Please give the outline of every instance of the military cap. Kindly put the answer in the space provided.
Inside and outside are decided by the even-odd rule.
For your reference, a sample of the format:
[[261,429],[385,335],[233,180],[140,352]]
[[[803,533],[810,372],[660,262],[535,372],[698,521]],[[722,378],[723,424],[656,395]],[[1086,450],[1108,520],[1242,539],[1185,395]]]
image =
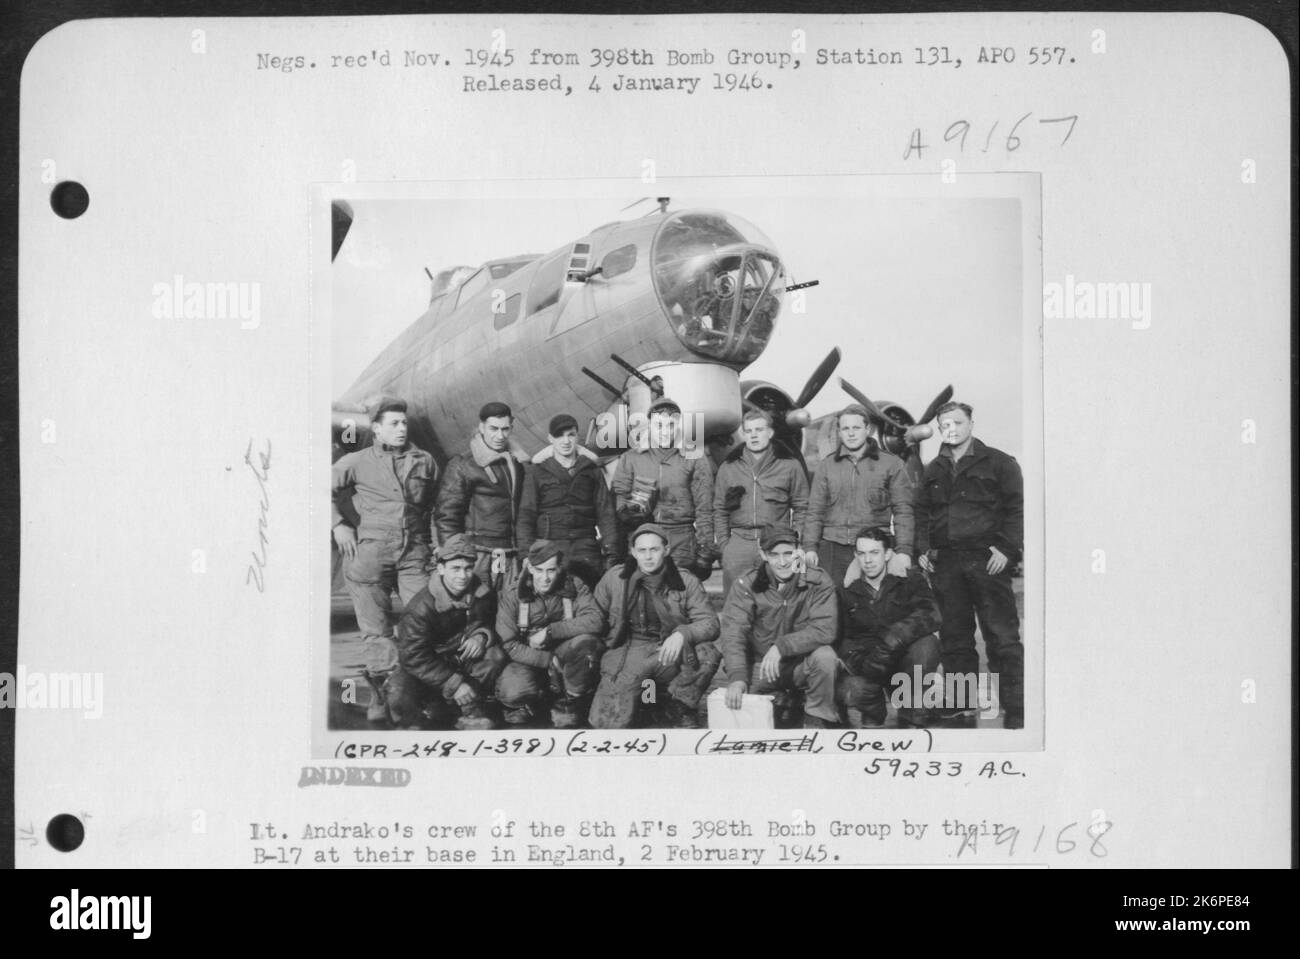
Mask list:
[[785,543],[798,546],[798,537],[792,527],[787,524],[771,524],[763,528],[760,540],[760,548],[766,552],[771,550],[776,546]]
[[476,551],[467,536],[463,534],[454,534],[441,543],[437,550],[437,562],[445,563],[455,559],[466,559],[472,561],[477,559]]

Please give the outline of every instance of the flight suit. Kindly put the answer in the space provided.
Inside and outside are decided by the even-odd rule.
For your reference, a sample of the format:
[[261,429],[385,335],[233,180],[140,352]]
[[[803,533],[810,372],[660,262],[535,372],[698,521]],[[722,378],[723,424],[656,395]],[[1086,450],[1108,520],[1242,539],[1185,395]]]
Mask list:
[[[638,704],[646,702],[647,682],[652,682],[656,704],[662,694],[669,712],[693,717],[720,661],[715,640],[720,626],[701,584],[691,573],[679,570],[670,557],[659,575],[648,580],[631,557],[622,566],[607,571],[595,590],[595,600],[607,624],[606,651],[600,659],[600,678],[588,719],[594,728],[624,728],[631,727]],[[680,660],[668,666],[658,661],[663,641],[676,631],[684,637]]]
[[346,522],[340,507],[349,496],[359,518],[356,556],[346,561],[345,578],[362,637],[365,670],[380,679],[390,671],[398,660],[393,638],[391,593],[395,587],[405,606],[427,584],[430,562],[430,514],[437,471],[432,455],[410,444],[400,450],[385,449],[377,441],[372,447],[344,455],[334,464],[332,472],[333,526]]
[[[915,697],[923,692],[914,682],[916,666],[922,679],[937,672],[940,662],[940,645],[935,633],[942,621],[935,598],[923,575],[914,567],[903,577],[885,574],[876,590],[862,577],[840,590],[842,636],[838,651],[848,670],[836,692],[840,702],[859,713],[862,724],[883,725],[887,716],[887,697],[894,676],[901,673],[908,677]],[[921,726],[928,724],[928,711],[916,701],[899,709],[900,725]]]
[[526,551],[536,539],[548,539],[559,544],[564,555],[566,568],[580,576],[591,590],[605,571],[606,557],[613,555],[616,548],[617,534],[613,500],[602,471],[594,459],[580,452],[571,470],[560,465],[553,456],[540,457],[527,467],[518,514],[515,539],[519,551]]
[[774,442],[757,458],[742,444],[730,453],[719,467],[714,482],[714,521],[718,547],[721,551],[724,577],[724,596],[728,594],[735,579],[759,563],[759,541],[764,527],[774,524],[791,524],[795,530],[803,529],[810,487],[799,459],[782,443]]
[[686,458],[679,448],[665,449],[652,448],[643,450],[629,450],[620,457],[611,486],[620,518],[627,515],[633,491],[640,483],[655,490],[652,514],[630,517],[629,526],[634,527],[650,520],[663,527],[669,536],[669,553],[680,570],[692,569],[702,548],[712,553],[714,549],[713,498],[713,473],[707,457]]
[[[1023,553],[1023,477],[1016,459],[973,438],[968,452],[955,462],[948,445],[927,465],[916,501],[918,525],[918,551],[935,550],[933,586],[944,619],[940,634],[945,674],[975,675],[979,664],[974,635],[977,620],[983,637],[990,671],[998,674],[1005,726],[1023,726],[1023,651],[1011,572]],[[995,575],[986,571],[992,545],[1007,557],[1006,567]],[[945,703],[950,712],[960,704]]]
[[451,458],[437,496],[435,522],[440,543],[457,534],[467,534],[477,551],[475,572],[481,581],[500,591],[512,586],[518,575],[520,566],[515,535],[518,510],[524,479],[524,467],[510,450],[498,453],[490,449],[477,433],[471,439],[469,453]]
[[864,527],[892,528],[897,553],[912,556],[914,547],[914,490],[903,461],[869,441],[864,455],[855,461],[841,445],[834,454],[818,462],[812,481],[802,543],[804,549],[816,550],[821,566],[829,572],[836,587],[842,586],[853,557],[855,534]]
[[[839,663],[833,646],[838,634],[838,609],[836,591],[826,570],[809,568],[782,584],[771,575],[767,563],[761,563],[738,578],[728,594],[721,617],[721,652],[726,669],[719,670],[713,681],[713,688],[723,688],[735,681],[746,681],[749,692],[758,694],[797,689],[805,694],[804,714],[835,725],[840,720],[835,698]],[[762,660],[773,646],[780,650],[779,674],[774,683],[763,679],[760,674]]]
[[[585,718],[590,698],[595,686],[597,664],[602,646],[603,618],[591,592],[575,574],[561,574],[545,594],[538,595],[531,575],[526,569],[514,587],[500,596],[495,629],[509,660],[497,683],[496,697],[507,712],[507,722],[526,721],[525,713],[537,714],[548,700],[555,699],[552,717],[557,727],[568,728]],[[547,628],[547,641],[543,648],[534,648],[528,640],[535,631]]]
[[[478,695],[474,708],[481,709],[484,700],[493,693],[497,680],[509,660],[490,630],[495,617],[495,596],[479,581],[473,578],[461,597],[452,597],[437,574],[427,578],[428,586],[414,597],[397,627],[398,665],[389,676],[385,691],[394,722],[400,726],[420,724],[425,720],[424,709],[437,697],[449,705],[460,686],[468,682]],[[462,663],[458,655],[461,642],[476,632],[486,640],[484,655],[476,660]]]

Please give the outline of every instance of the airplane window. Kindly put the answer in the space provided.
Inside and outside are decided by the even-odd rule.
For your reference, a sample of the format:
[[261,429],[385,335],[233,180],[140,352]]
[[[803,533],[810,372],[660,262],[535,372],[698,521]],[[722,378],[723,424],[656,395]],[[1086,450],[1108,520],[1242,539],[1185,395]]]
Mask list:
[[558,302],[567,260],[568,250],[564,250],[549,259],[539,267],[533,279],[528,292],[527,315],[532,315]]
[[530,257],[511,261],[494,263],[489,266],[489,269],[492,279],[502,279],[510,275],[519,269],[531,262],[534,257]]
[[629,271],[635,266],[637,255],[637,248],[635,244],[629,244],[612,251],[605,256],[601,263],[601,275],[606,278],[612,278]]
[[522,298],[521,294],[516,293],[505,300],[501,310],[494,312],[494,329],[498,331],[513,323],[518,317],[520,303]]
[[776,316],[780,308],[780,294],[784,292],[785,283],[779,264],[756,254],[747,259],[744,282],[741,298],[741,315],[743,319],[737,328],[732,347],[739,355],[756,357],[765,348],[772,332]]
[[487,287],[490,279],[488,271],[484,269],[480,269],[472,276],[462,284],[457,301],[457,308],[463,305]]

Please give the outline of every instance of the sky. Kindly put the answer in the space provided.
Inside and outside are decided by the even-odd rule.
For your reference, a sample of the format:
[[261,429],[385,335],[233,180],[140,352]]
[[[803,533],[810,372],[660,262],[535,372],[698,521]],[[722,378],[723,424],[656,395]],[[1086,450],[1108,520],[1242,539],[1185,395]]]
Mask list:
[[[918,416],[936,393],[951,382],[957,399],[975,407],[975,435],[1016,456],[1025,448],[1022,420],[1026,403],[1041,404],[1041,394],[1022,396],[1022,348],[1037,348],[1024,337],[1021,216],[1019,201],[1005,198],[832,195],[673,196],[670,210],[717,208],[743,217],[765,234],[795,282],[821,281],[806,291],[805,313],[795,314],[789,293],[768,349],[740,376],[771,381],[794,396],[833,345],[844,353],[836,373],[809,407],[815,417],[851,402],[834,377],[844,377],[877,402],[892,400]],[[654,208],[653,201],[620,213],[628,198],[355,200],[353,225],[333,266],[332,396],[340,396],[378,352],[423,313],[428,304],[430,271],[518,254],[549,252],[610,221],[637,217]],[[937,439],[922,448],[926,460],[933,454]]]

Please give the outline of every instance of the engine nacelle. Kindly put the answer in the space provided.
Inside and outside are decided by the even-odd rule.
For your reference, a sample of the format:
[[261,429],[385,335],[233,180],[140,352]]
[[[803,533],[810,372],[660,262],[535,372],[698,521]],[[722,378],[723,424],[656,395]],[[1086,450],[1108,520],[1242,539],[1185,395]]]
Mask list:
[[[796,409],[793,398],[785,391],[770,382],[762,381],[745,381],[739,384],[745,407],[756,407],[768,413],[772,418],[776,440],[801,456],[804,439],[804,427],[808,421],[806,411]],[[739,423],[732,439],[732,445],[744,441]]]
[[887,452],[900,457],[906,456],[908,449],[910,428],[915,425],[915,418],[903,407],[888,400],[876,403],[881,412],[909,429],[900,429],[888,422],[877,421],[872,424],[876,430],[878,442]]
[[[638,369],[652,383],[662,387],[662,395],[673,400],[681,407],[683,415],[682,432],[686,440],[702,444],[710,437],[730,435],[740,426],[741,392],[738,374],[734,370],[718,364],[671,362],[666,361],[646,364]],[[651,388],[638,378],[630,377],[625,386],[631,413],[645,415],[653,399]]]
[[741,397],[737,373],[729,368],[713,364],[670,362],[654,362],[638,368],[650,385],[637,376],[629,376],[624,385],[625,402],[617,401],[592,420],[587,429],[585,445],[601,457],[613,457],[630,448],[644,446],[649,407],[657,396],[665,396],[679,405],[682,411],[680,439],[684,453],[689,456],[702,455],[705,449],[720,438],[730,438],[740,425]]

